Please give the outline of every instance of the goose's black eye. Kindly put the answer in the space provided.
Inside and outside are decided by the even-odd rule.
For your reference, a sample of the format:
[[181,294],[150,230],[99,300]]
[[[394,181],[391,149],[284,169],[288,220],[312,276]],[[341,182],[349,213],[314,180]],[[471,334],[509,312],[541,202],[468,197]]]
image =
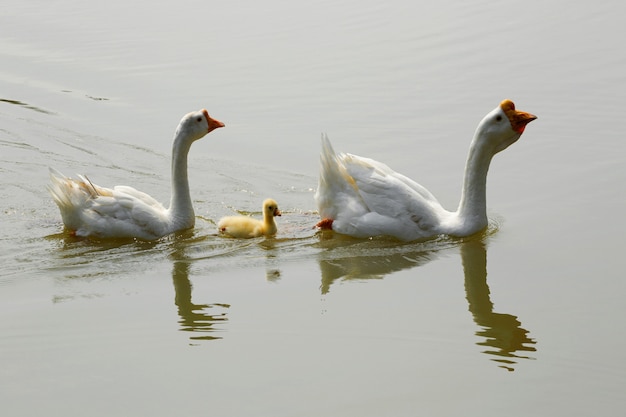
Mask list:
[[497,121],[501,121],[502,120],[502,116],[498,115],[496,118]]
[[202,117],[198,117],[196,120],[198,121],[196,122],[201,122],[202,121]]

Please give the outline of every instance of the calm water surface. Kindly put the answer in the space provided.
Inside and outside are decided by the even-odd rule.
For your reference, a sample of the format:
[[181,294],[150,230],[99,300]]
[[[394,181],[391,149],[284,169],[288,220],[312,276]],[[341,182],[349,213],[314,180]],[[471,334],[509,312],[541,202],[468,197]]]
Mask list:
[[[7,1],[0,20],[0,206],[2,215],[0,293],[0,402],[5,415],[95,415],[346,416],[557,416],[622,415],[626,402],[624,271],[626,148],[621,121],[626,94],[623,4],[561,1],[343,2],[313,1],[303,5],[284,1],[226,3],[193,1],[84,4],[74,1]],[[519,142],[493,160],[489,180],[490,228],[480,236],[404,244],[384,239],[356,240],[313,230],[320,133],[327,132],[337,149],[375,158],[425,185],[451,210],[457,205],[468,143],[479,120],[505,98],[512,98],[519,108],[538,115]],[[128,184],[168,202],[170,140],[182,114],[205,107],[227,125],[192,146],[189,174],[197,218],[196,229],[153,242],[75,240],[64,232],[58,210],[45,190],[48,165],[69,174],[84,173],[100,185]],[[258,216],[265,197],[275,197],[283,211],[277,238],[240,241],[215,236],[218,218],[238,212]]]

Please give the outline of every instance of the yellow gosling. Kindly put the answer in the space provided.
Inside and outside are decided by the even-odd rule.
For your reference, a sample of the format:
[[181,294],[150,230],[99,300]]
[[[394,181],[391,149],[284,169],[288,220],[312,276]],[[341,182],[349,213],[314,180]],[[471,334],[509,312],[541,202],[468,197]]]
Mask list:
[[277,232],[277,227],[274,218],[276,216],[281,216],[281,212],[276,201],[272,199],[266,199],[263,203],[263,221],[246,216],[230,216],[221,218],[218,223],[218,230],[220,234],[236,238],[250,238],[262,236],[274,236]]

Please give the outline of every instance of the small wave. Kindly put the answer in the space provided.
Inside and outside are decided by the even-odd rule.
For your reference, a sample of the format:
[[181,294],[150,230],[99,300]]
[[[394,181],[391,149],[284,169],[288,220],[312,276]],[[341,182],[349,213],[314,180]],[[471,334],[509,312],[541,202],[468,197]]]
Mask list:
[[57,114],[53,112],[21,101],[17,100],[8,99],[4,98],[0,98],[0,102],[2,102],[14,105],[23,107],[37,112],[52,115]]

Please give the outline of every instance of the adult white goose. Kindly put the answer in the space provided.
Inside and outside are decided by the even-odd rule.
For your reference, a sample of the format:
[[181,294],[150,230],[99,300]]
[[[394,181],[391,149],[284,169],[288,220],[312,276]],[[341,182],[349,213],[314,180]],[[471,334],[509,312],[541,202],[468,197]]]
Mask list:
[[537,118],[532,114],[516,110],[513,101],[504,100],[479,123],[471,142],[465,170],[461,199],[457,210],[453,212],[445,210],[437,200],[427,189],[408,178],[395,172],[386,165],[371,159],[343,153],[336,154],[327,137],[322,136],[321,169],[318,188],[315,197],[322,220],[316,225],[323,229],[331,229],[339,233],[359,237],[386,235],[407,241],[428,238],[440,235],[467,236],[484,229],[488,223],[486,208],[486,179],[492,157],[518,140],[529,122]]
[[144,240],[154,240],[174,232],[194,227],[195,217],[189,190],[187,167],[187,156],[192,143],[217,128],[224,127],[223,123],[210,117],[206,109],[184,115],[177,128],[173,139],[171,176],[172,193],[169,209],[147,194],[128,186],[116,186],[112,189],[95,185],[88,178],[79,175],[77,180],[66,177],[50,167],[51,182],[48,188],[61,213],[64,224],[71,234],[84,237],[91,236],[102,238],[136,238]]

